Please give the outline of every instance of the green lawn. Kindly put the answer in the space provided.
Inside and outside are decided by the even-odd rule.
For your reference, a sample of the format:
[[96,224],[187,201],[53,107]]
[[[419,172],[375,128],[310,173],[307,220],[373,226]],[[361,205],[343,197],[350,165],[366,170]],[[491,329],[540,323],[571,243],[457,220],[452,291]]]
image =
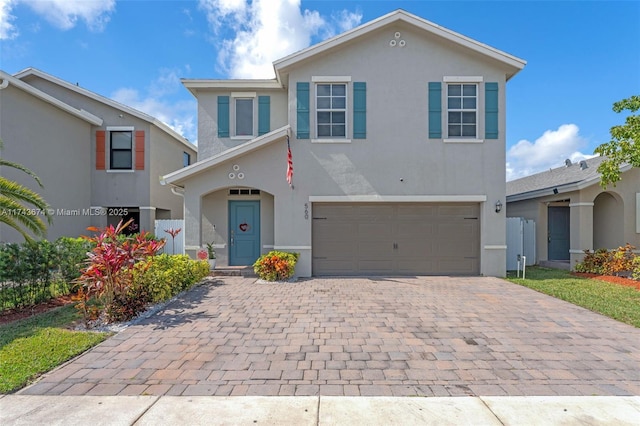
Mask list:
[[507,279],[512,282],[569,302],[617,320],[640,328],[640,291],[633,288],[606,282],[600,280],[577,277],[572,275],[567,271],[538,267],[531,267],[526,269],[526,279],[515,278],[515,272],[508,273]]
[[0,393],[9,393],[26,385],[41,374],[48,371],[106,339],[109,335],[104,333],[72,331],[64,328],[68,324],[81,317],[73,305],[68,305],[63,307],[19,321],[0,326]]

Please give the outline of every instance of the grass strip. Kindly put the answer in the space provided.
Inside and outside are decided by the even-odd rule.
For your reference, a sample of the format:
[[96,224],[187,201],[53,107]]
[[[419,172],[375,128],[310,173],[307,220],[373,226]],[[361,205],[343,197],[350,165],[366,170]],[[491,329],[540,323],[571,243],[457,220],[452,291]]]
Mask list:
[[509,281],[574,304],[617,320],[640,328],[640,291],[633,288],[599,280],[574,276],[568,271],[539,267],[531,267],[526,269],[526,279],[516,278],[514,273],[509,273],[507,277]]
[[81,317],[73,305],[68,305],[63,307],[19,321],[0,326],[0,393],[9,393],[26,385],[41,374],[50,370],[101,342],[106,339],[109,335],[105,333],[85,332],[68,330],[64,327]]

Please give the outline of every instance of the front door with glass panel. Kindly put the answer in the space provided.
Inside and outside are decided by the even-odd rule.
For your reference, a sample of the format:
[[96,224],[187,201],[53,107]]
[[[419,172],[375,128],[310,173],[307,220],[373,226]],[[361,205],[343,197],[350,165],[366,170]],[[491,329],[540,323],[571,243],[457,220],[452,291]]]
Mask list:
[[260,255],[260,201],[229,201],[229,265],[233,266],[252,265]]

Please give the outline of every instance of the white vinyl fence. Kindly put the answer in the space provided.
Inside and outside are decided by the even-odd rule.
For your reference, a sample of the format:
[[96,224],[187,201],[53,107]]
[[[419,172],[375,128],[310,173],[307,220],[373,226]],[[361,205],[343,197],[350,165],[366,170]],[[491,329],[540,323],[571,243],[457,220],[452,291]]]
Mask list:
[[[166,244],[163,250],[164,253],[171,254],[184,254],[184,237],[185,233],[184,228],[184,220],[155,220],[155,229],[154,233],[157,238],[162,238],[166,239]],[[176,234],[174,239],[168,231],[172,230],[176,231],[180,228],[180,232]]]
[[506,230],[507,240],[507,270],[516,270],[518,267],[518,260],[525,256],[526,258],[526,266],[536,265],[536,237],[535,223],[533,220],[529,220],[519,217],[514,218],[507,218],[507,226]]

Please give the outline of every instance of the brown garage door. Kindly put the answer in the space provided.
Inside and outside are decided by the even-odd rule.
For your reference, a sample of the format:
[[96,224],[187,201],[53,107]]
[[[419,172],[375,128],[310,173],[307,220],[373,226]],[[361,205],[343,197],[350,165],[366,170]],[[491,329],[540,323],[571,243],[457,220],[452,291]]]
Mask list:
[[413,203],[358,203],[354,204],[334,203],[314,203],[312,237],[313,275],[395,275],[420,274],[443,275],[479,275],[479,205],[455,203],[441,204]]

